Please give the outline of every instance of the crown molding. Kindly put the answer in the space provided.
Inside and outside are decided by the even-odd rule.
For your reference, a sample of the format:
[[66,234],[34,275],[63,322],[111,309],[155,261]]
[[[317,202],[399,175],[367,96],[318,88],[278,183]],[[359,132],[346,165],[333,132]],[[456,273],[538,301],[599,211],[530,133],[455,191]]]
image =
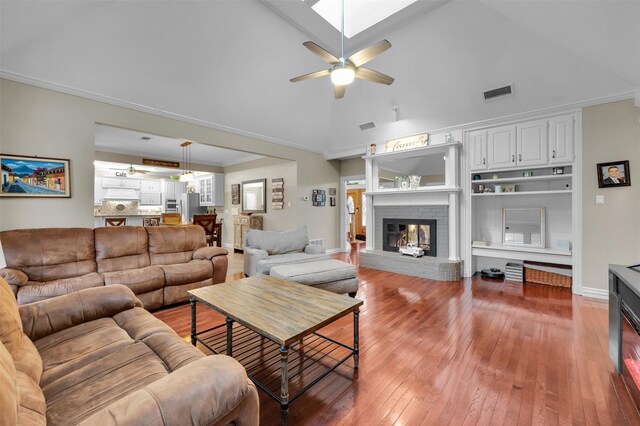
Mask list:
[[[580,101],[559,106],[549,107],[521,113],[514,114],[452,126],[424,131],[431,135],[445,133],[455,131],[465,131],[467,130],[506,124],[513,122],[537,119],[545,116],[572,113],[583,108],[613,102],[634,99],[636,95],[636,91],[630,91],[607,96]],[[327,151],[324,155],[326,160],[335,159],[346,159],[355,157],[365,155],[368,144],[359,146]],[[384,144],[387,140],[377,140],[369,143]],[[417,133],[415,132],[410,135],[398,136],[395,138],[401,138],[406,136],[410,136]]]
[[324,150],[307,147],[297,143],[242,130],[204,120],[198,119],[143,105],[63,85],[56,83],[27,76],[2,69],[0,69],[0,78],[79,97],[115,106],[131,109],[137,111],[167,118],[212,129],[268,142],[313,153],[324,154]]

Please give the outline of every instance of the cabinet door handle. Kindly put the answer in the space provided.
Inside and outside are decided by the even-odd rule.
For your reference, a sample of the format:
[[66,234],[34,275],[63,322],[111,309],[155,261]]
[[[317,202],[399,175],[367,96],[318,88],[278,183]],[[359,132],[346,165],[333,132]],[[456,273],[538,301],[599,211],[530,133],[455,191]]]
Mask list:
[[556,152],[554,149],[552,152],[552,158],[556,158]]
[[518,161],[522,161],[522,154],[519,154],[518,159]]
[[515,155],[512,155],[512,162],[515,162]]
[[484,157],[482,163],[484,165],[486,165],[486,161]]

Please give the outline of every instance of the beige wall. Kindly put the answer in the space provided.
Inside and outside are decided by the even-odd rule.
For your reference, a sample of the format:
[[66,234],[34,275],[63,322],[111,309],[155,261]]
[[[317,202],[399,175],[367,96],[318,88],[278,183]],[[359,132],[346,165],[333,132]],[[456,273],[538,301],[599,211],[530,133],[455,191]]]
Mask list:
[[[583,215],[583,262],[582,267],[584,287],[608,289],[607,264],[625,264],[640,263],[640,109],[633,106],[633,101],[629,100],[584,108],[582,115],[583,127],[583,197],[582,201]],[[597,182],[596,163],[629,160],[631,172],[631,186],[614,188],[598,188]],[[605,195],[605,205],[595,205],[595,195]]]
[[342,160],[341,163],[341,176],[354,176],[365,175],[365,163],[364,159],[360,158],[352,158],[354,159]]
[[14,154],[48,156],[71,159],[72,199],[2,199],[0,203],[0,229],[61,226],[93,226],[93,185],[94,135],[96,122],[174,138],[183,138],[210,145],[296,161],[297,169],[297,193],[290,197],[297,225],[307,224],[311,237],[324,237],[327,248],[338,247],[339,217],[337,208],[317,208],[302,200],[303,195],[310,195],[313,188],[327,189],[338,186],[340,171],[340,161],[326,161],[322,155],[266,141],[230,133],[78,97],[7,80],[0,78],[0,152]]
[[[231,204],[231,184],[240,184],[244,181],[267,178],[266,213],[255,213],[264,217],[263,222],[263,230],[276,231],[291,229],[296,222],[296,212],[292,207],[295,203],[295,198],[297,191],[297,167],[294,161],[271,158],[264,158],[236,165],[225,167],[225,203],[223,216],[225,220],[223,231],[223,242],[228,245],[233,243],[233,217],[232,209],[241,210],[241,204],[235,205]],[[271,194],[272,186],[270,181],[274,178],[284,178],[284,208],[280,210],[271,209]],[[310,238],[317,237],[310,234]],[[218,214],[222,213],[218,209]]]
[[[128,164],[142,165],[142,159],[143,157],[125,154],[97,151],[95,151],[94,156],[95,160]],[[198,164],[194,163],[190,165],[192,170],[213,173],[223,173],[223,167],[219,166]],[[181,169],[176,169],[176,175],[180,174]]]

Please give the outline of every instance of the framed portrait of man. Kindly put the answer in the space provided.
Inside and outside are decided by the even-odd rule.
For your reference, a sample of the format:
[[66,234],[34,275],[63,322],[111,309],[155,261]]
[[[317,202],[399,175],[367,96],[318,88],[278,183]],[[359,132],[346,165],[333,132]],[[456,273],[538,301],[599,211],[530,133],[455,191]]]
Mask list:
[[629,160],[619,161],[597,164],[598,184],[599,188],[603,188],[625,186],[630,186],[630,173]]

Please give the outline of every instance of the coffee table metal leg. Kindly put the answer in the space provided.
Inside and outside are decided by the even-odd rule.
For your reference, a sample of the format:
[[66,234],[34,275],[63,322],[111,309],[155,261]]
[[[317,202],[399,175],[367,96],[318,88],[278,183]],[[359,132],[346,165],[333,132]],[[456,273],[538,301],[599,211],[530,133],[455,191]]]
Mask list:
[[191,310],[191,344],[196,347],[196,300],[192,297],[190,298]]
[[288,409],[289,402],[288,381],[288,354],[289,348],[286,346],[280,346],[281,370],[281,389],[280,393],[281,401],[281,414],[283,419],[283,423],[286,424],[287,423],[289,407]]
[[226,335],[227,341],[227,355],[229,356],[233,356],[232,340],[233,336],[233,319],[227,317],[225,321],[226,321],[226,327],[227,331]]
[[354,362],[355,368],[358,368],[359,364],[359,309],[354,310]]

